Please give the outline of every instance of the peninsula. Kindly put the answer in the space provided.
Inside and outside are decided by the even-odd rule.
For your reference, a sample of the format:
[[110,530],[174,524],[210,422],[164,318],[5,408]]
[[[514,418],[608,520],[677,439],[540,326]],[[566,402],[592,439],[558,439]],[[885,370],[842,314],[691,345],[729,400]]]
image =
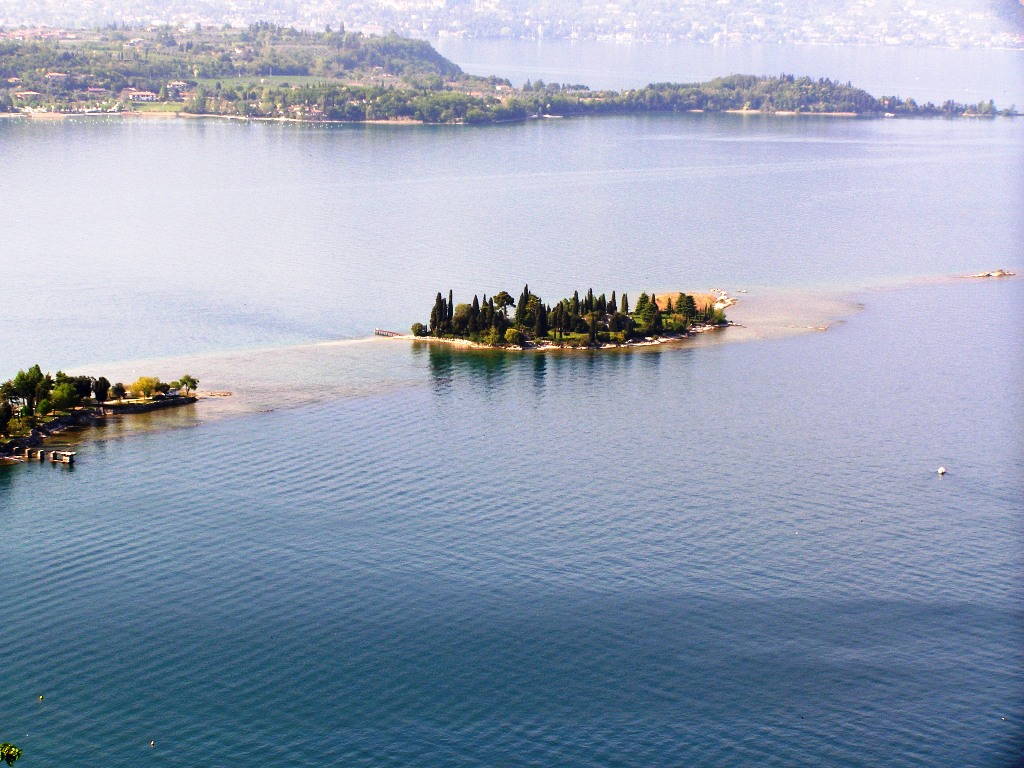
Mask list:
[[728,325],[724,310],[734,301],[723,293],[699,294],[641,294],[632,306],[627,294],[595,294],[591,288],[582,295],[578,291],[551,304],[545,302],[525,285],[517,300],[504,290],[490,297],[474,296],[471,303],[455,303],[451,290],[446,297],[437,292],[427,323],[413,323],[409,337],[491,348],[507,347],[544,349],[567,348],[608,348],[640,343],[655,343],[685,339],[690,334]]
[[517,89],[506,78],[469,76],[425,41],[392,36],[370,36],[327,28],[320,33],[259,22],[242,29],[226,27],[113,26],[97,30],[0,30],[0,114],[18,115],[111,114],[193,116],[312,122],[393,122],[447,124],[483,124],[526,120],[531,118],[640,113],[735,112],[745,114],[825,115],[859,117],[937,116],[987,117],[1018,114],[1013,108],[1000,111],[992,101],[966,105],[949,100],[939,105],[891,96],[877,98],[851,84],[809,77],[732,75],[698,83],[658,83],[623,91],[591,90],[587,85],[531,82]]
[[60,371],[53,375],[43,372],[38,364],[25,370],[21,370],[11,379],[0,384],[0,461],[25,448],[41,446],[45,439],[70,428],[99,424],[108,416],[141,413],[195,403],[197,398],[192,394],[200,382],[189,374],[182,375],[178,380],[168,383],[162,382],[156,377],[143,376],[127,386],[119,382],[111,384],[106,377],[70,376]]

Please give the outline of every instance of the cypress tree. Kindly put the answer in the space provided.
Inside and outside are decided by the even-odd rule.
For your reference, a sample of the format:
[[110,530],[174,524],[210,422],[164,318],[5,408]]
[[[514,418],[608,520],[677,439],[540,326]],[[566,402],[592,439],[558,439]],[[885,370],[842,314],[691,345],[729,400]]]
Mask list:
[[449,291],[447,309],[447,318],[449,325],[453,318],[454,305],[453,298],[453,294],[451,288]]
[[439,336],[447,317],[447,313],[441,293],[439,291],[436,296],[435,303],[430,315],[430,330],[434,335]]
[[621,299],[621,310],[622,314],[627,315],[629,314],[629,302],[627,294],[623,292]]
[[648,329],[652,333],[657,334],[661,333],[663,329],[662,316],[656,302],[651,301],[651,305],[652,309],[651,318]]
[[522,324],[530,297],[528,283],[524,288],[516,307],[515,316],[515,322],[517,326]]
[[696,317],[697,311],[695,299],[692,295],[685,295],[684,314],[689,321]]
[[607,310],[608,314],[613,314],[618,311],[618,303],[616,299],[616,292],[613,290],[609,301],[607,306]]

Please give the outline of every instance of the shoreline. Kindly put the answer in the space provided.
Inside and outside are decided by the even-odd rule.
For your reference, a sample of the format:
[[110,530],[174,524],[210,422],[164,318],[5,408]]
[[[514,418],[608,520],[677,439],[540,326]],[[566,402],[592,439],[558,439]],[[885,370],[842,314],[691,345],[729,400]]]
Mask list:
[[76,408],[68,414],[59,416],[32,428],[29,434],[0,441],[0,461],[9,464],[23,463],[30,460],[18,455],[28,449],[47,447],[52,448],[51,440],[70,431],[83,430],[91,427],[103,429],[110,420],[118,420],[126,416],[132,416],[152,413],[195,404],[199,400],[199,396],[182,396],[164,401],[155,401],[144,403],[127,403],[113,402]]
[[539,344],[529,342],[521,346],[508,345],[494,346],[480,342],[454,337],[416,336],[410,334],[388,335],[379,338],[431,344],[445,344],[475,351],[530,352],[592,352],[629,349],[662,345],[677,345],[693,340],[696,335],[716,331],[722,331],[739,325],[728,321],[724,324],[711,326],[707,325],[697,326],[691,329],[685,334],[670,334],[654,337],[645,337],[620,343],[605,342],[597,345],[577,346],[550,341]]
[[[649,112],[645,111],[629,111],[574,115],[533,115],[520,119],[510,119],[477,124],[463,121],[438,123],[431,123],[410,118],[362,120],[305,119],[282,116],[278,117],[230,115],[224,114],[200,114],[169,110],[101,112],[20,112],[0,113],[0,118],[21,118],[33,120],[60,120],[81,117],[91,118],[106,117],[138,119],[181,119],[190,120],[215,119],[241,122],[322,125],[364,125],[412,127],[435,126],[483,127],[516,123],[525,123],[555,118],[566,119],[617,117],[636,115],[679,115],[694,114],[709,115],[724,114],[744,116],[783,117],[819,117],[852,119],[879,120],[897,117],[888,113],[828,112],[808,112],[787,110],[735,109],[718,110],[690,109],[682,111]],[[1024,114],[1004,115],[985,115],[973,113],[966,113],[952,117],[973,118],[1020,117]],[[951,117],[945,115],[901,115],[898,119],[926,119]]]

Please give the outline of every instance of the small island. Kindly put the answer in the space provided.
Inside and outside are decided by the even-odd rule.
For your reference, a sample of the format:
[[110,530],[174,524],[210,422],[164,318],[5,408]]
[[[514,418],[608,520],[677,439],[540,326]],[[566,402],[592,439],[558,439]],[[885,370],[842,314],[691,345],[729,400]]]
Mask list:
[[195,403],[197,399],[194,393],[199,383],[197,379],[186,373],[173,382],[162,382],[158,377],[144,376],[128,385],[118,382],[112,384],[106,377],[70,376],[59,370],[55,375],[44,373],[37,363],[26,370],[21,370],[11,379],[0,384],[0,461],[7,460],[17,452],[43,445],[45,440],[70,428],[101,424],[109,416],[141,413]]
[[474,296],[471,303],[455,303],[451,289],[447,298],[438,292],[426,323],[413,323],[410,338],[431,340],[490,348],[576,349],[607,348],[682,340],[690,335],[728,325],[724,310],[734,302],[722,291],[703,294],[671,293],[665,294],[641,293],[633,305],[626,293],[595,294],[591,288],[582,295],[578,291],[551,304],[545,302],[525,285],[517,301],[506,290],[491,296]]

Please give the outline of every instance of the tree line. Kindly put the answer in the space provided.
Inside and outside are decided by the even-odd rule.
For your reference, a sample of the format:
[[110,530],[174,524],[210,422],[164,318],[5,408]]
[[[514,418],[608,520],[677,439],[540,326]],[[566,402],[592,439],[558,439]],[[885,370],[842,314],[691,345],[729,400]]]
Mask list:
[[426,323],[413,323],[411,333],[417,337],[460,338],[492,346],[520,346],[547,341],[570,346],[597,346],[603,343],[622,343],[636,338],[684,335],[695,325],[717,325],[726,323],[724,312],[709,301],[700,307],[694,296],[683,292],[658,298],[653,294],[641,293],[632,307],[627,293],[596,294],[590,288],[581,296],[578,291],[551,304],[546,303],[526,285],[516,300],[506,290],[491,296],[474,296],[471,303],[456,303],[450,289],[447,298],[438,292]]
[[225,85],[217,89],[199,92],[183,111],[252,116],[291,116],[299,119],[357,121],[389,119],[413,119],[431,123],[459,123],[482,124],[521,120],[540,115],[571,116],[640,113],[722,112],[729,110],[754,110],[771,113],[782,111],[811,114],[846,113],[861,115],[943,116],[1015,114],[1015,107],[1001,112],[991,100],[970,105],[949,100],[940,105],[893,97],[876,98],[860,88],[826,79],[797,78],[791,75],[768,77],[736,75],[693,84],[659,83],[628,91],[591,91],[583,86],[562,86],[557,84],[514,91],[508,96],[491,95],[479,90],[468,92],[457,88],[360,86],[323,82],[294,87],[285,85],[261,88]]
[[0,385],[0,435],[15,435],[27,433],[37,424],[39,418],[67,412],[79,406],[97,406],[112,400],[123,401],[126,397],[151,398],[177,392],[189,396],[198,386],[198,380],[186,373],[177,380],[165,383],[156,377],[141,377],[129,385],[118,382],[112,384],[106,377],[70,376],[59,370],[55,375],[44,373],[37,363],[26,370],[19,370],[15,376]]

